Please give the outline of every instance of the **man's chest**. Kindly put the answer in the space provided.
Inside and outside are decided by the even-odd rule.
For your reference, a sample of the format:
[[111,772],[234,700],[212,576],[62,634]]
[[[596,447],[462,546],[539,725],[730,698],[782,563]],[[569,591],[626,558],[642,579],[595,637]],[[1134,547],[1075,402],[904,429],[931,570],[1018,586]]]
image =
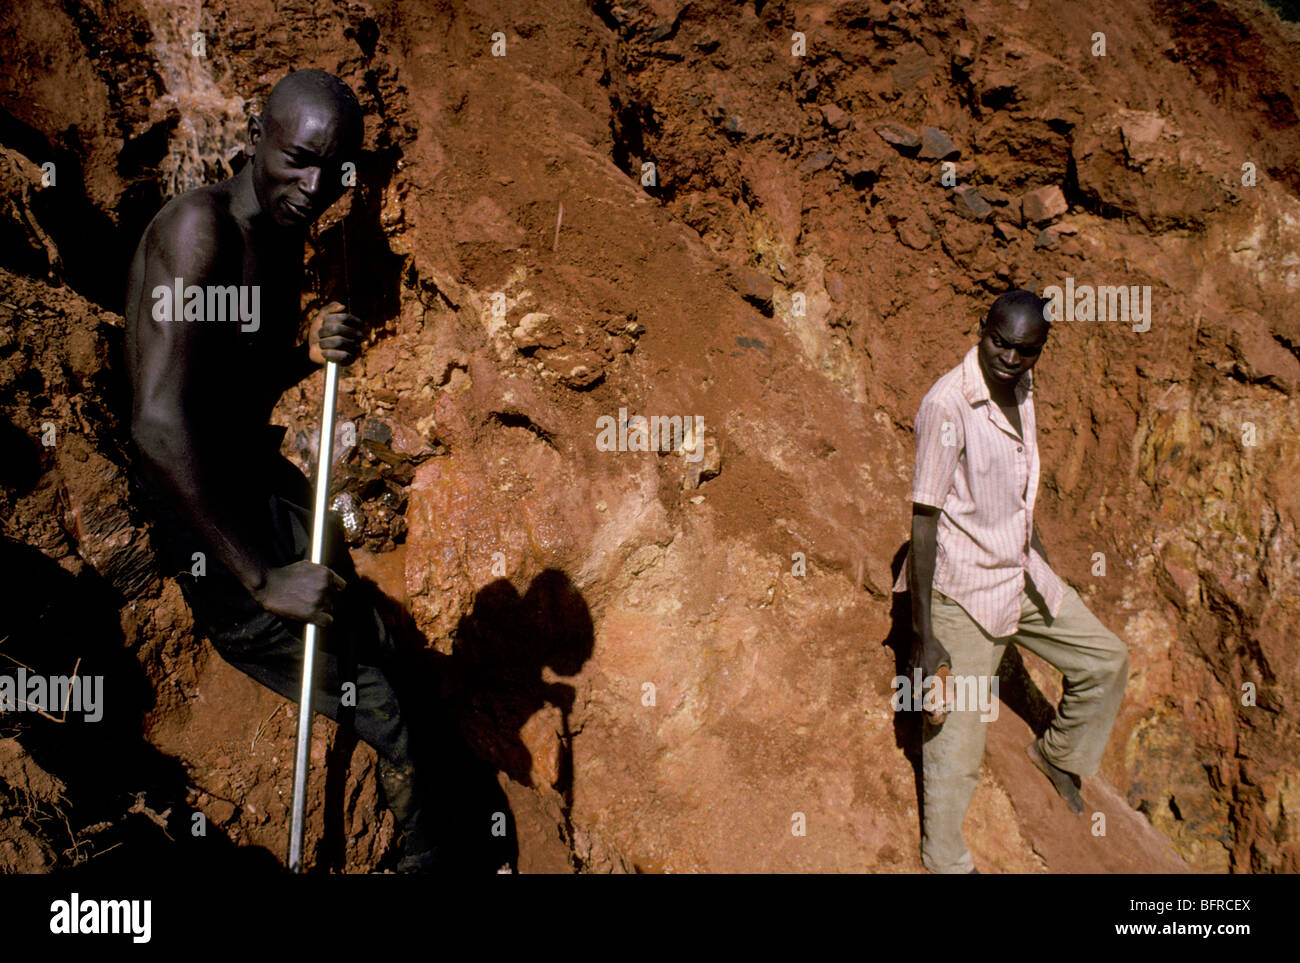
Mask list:
[[244,247],[230,263],[230,280],[235,281],[237,317],[231,319],[236,323],[223,325],[218,350],[246,376],[256,377],[269,365],[274,365],[297,340],[302,269],[300,252],[272,251],[256,247],[245,239]]
[[1008,426],[1013,430],[1015,435],[1023,439],[1023,433],[1022,422],[1018,405],[1014,403],[997,402],[998,408],[1006,422]]
[[303,277],[302,250],[295,245],[277,246],[263,240],[247,238],[242,254],[241,272],[244,285],[259,289],[266,310],[280,317],[296,317],[301,295]]
[[1037,473],[1038,459],[1032,403],[1027,401],[1018,406],[1012,405],[1006,407],[990,402],[970,407],[964,422],[964,447],[960,468],[966,472],[968,490],[982,498],[1000,502],[1005,498],[1024,500]]
[[223,298],[222,310],[215,312],[216,320],[209,319],[203,362],[204,377],[210,381],[210,389],[225,399],[224,408],[231,422],[246,425],[250,419],[261,422],[278,393],[277,369],[289,362],[289,350],[297,343],[302,272],[300,250],[296,260],[283,253],[260,251],[232,237],[224,275],[209,293],[209,301]]

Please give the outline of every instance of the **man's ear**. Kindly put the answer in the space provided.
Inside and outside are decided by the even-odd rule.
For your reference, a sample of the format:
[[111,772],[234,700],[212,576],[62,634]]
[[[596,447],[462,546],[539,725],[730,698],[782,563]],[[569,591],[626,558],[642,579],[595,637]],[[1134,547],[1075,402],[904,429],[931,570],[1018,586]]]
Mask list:
[[247,154],[251,157],[255,154],[256,147],[261,138],[263,129],[260,116],[256,115],[250,115],[248,122],[247,134],[248,138]]

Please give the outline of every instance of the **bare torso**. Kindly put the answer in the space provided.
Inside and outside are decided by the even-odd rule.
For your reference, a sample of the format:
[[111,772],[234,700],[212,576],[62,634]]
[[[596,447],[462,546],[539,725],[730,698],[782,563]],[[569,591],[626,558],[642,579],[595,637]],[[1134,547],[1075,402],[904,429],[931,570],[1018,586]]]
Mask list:
[[[272,408],[287,383],[284,368],[297,339],[302,277],[302,247],[286,241],[282,231],[268,238],[231,212],[230,181],[191,192],[170,202],[152,222],[135,253],[129,273],[126,352],[136,405],[149,403],[138,391],[156,376],[186,379],[180,388],[194,417],[193,426],[210,444],[246,446],[264,434]],[[156,321],[154,288],[174,285],[176,246],[188,246],[211,266],[201,281],[202,287],[236,285],[247,305],[257,304],[256,328],[235,318]],[[161,325],[203,325],[198,337],[168,340]],[[195,278],[182,277],[182,285],[194,284]]]

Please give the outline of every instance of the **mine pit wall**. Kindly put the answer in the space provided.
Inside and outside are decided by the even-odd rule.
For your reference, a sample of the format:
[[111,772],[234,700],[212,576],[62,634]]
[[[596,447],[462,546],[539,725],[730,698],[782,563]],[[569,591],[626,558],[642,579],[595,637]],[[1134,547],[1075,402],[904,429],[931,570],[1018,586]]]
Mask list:
[[[1055,567],[1130,646],[1134,671],[1102,773],[1192,867],[1211,872],[1297,869],[1295,736],[1297,577],[1297,235],[1294,29],[1250,3],[1215,3],[1206,26],[1187,23],[1172,4],[1107,9],[1108,59],[1091,56],[1087,17],[1001,3],[962,16],[925,4],[845,4],[826,14],[790,6],[662,3],[444,6],[415,15],[395,4],[275,8],[269,3],[204,6],[205,63],[175,50],[190,28],[161,4],[89,4],[5,23],[17,62],[4,91],[6,281],[16,337],[5,343],[0,396],[8,421],[30,440],[51,417],[68,437],[4,487],[12,538],[108,582],[122,598],[121,631],[159,693],[145,736],[198,771],[206,796],[189,798],[234,840],[276,852],[292,727],[278,703],[195,643],[173,582],[150,570],[125,488],[111,352],[120,336],[120,267],[151,212],[174,190],[232,167],[238,112],[293,66],[319,65],[347,79],[368,111],[361,189],[319,226],[308,268],[324,295],[346,291],[375,323],[373,344],[345,380],[341,417],[372,428],[357,455],[357,486],[398,491],[404,527],[361,531],[362,569],[406,609],[449,683],[442,695],[472,750],[497,768],[519,835],[521,870],[917,870],[914,778],[888,707],[891,560],[905,539],[913,415],[927,385],[958,360],[994,291],[1064,278],[1151,286],[1153,325],[1060,324],[1036,377],[1044,471],[1037,517]],[[1010,768],[994,756],[967,828],[977,855],[1006,870],[1079,869],[1006,825],[1033,820]],[[705,457],[598,450],[595,425],[617,412],[702,415]],[[391,841],[362,746],[338,777],[351,834],[339,868],[373,869]],[[885,119],[948,137],[958,175],[991,210],[941,184],[943,155],[922,157],[877,133]],[[287,454],[307,465],[320,389],[311,381],[281,401]],[[1068,209],[1034,222],[1025,195],[1056,186]],[[1028,655],[1028,674],[1051,702],[1060,684]],[[56,158],[60,188],[41,186],[41,158]],[[788,56],[794,30],[811,38],[805,58]],[[1231,25],[1240,60],[1214,39]],[[492,58],[490,35],[500,29],[509,53]],[[247,752],[244,730],[270,719]],[[327,726],[317,754],[339,751]],[[795,811],[814,831],[791,835]]]

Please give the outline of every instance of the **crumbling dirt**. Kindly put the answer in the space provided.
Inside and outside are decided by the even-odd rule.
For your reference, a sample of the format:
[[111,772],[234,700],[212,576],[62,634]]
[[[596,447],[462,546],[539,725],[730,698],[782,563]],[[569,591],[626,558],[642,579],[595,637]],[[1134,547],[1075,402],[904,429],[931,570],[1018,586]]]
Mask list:
[[[1105,3],[1101,12],[1028,0],[984,4],[639,2],[206,4],[196,25],[179,24],[144,1],[21,11],[0,28],[10,59],[3,84],[0,346],[5,584],[18,586],[0,624],[0,653],[54,673],[83,658],[104,667],[113,719],[107,729],[4,717],[0,756],[0,868],[32,871],[140,860],[274,868],[284,855],[294,724],[292,706],[224,664],[195,632],[173,577],[157,570],[125,477],[120,307],[125,258],[167,191],[238,167],[230,98],[253,110],[288,69],[317,65],[347,79],[368,111],[358,188],[321,223],[308,251],[316,298],[339,297],[373,325],[368,350],[343,378],[340,417],[358,430],[340,449],[335,494],[347,496],[357,568],[383,597],[448,739],[442,782],[465,859],[485,871],[918,871],[918,726],[888,708],[901,638],[889,585],[907,535],[913,416],[927,386],[959,361],[996,292],[1064,283],[1151,285],[1150,330],[1113,322],[1059,323],[1035,376],[1043,471],[1037,520],[1055,568],[1130,646],[1133,674],[1100,774],[1083,788],[1091,819],[1074,818],[1022,753],[1059,695],[1059,678],[1031,655],[1012,659],[966,833],[981,871],[1074,872],[1297,871],[1296,737],[1300,324],[1294,311],[1300,210],[1297,29],[1255,2]],[[325,721],[315,729],[309,849],[315,869],[355,872],[387,866],[393,825],[376,800],[373,751]],[[703,418],[702,453],[600,450],[598,420],[619,413]],[[321,391],[319,374],[281,399],[285,454],[310,470]],[[186,25],[207,37],[201,65],[176,46]]]

